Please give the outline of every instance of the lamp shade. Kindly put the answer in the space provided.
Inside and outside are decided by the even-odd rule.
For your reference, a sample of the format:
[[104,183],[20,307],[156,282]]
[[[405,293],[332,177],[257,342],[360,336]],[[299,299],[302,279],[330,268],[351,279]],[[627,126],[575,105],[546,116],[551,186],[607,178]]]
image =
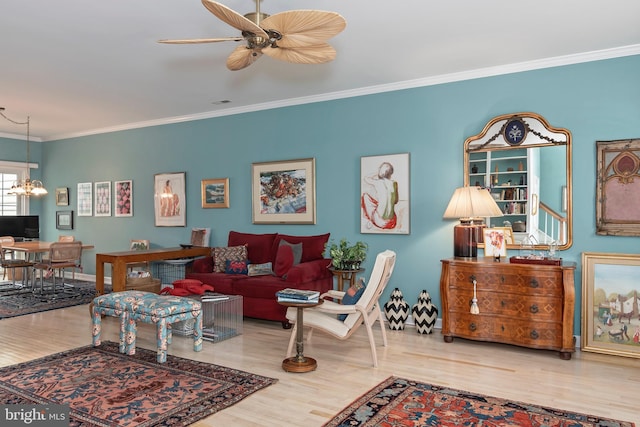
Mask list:
[[445,211],[443,218],[454,219],[469,218],[486,217],[503,216],[502,212],[488,190],[480,187],[468,187],[461,187],[456,189]]

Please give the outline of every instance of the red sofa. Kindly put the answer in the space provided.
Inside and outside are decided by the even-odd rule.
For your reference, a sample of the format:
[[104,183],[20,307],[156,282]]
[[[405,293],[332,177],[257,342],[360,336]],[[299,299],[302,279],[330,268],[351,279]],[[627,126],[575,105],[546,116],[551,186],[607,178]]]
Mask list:
[[[275,233],[269,234],[255,234],[230,231],[226,248],[212,248],[212,256],[195,260],[186,275],[186,279],[196,279],[215,288],[215,292],[230,295],[241,295],[243,299],[243,315],[249,317],[282,322],[284,328],[292,327],[286,318],[286,308],[277,303],[275,293],[285,288],[295,288],[325,292],[333,288],[333,275],[328,269],[332,260],[324,258],[325,247],[329,238],[329,233],[315,236],[295,236]],[[242,246],[246,247],[246,265],[271,263],[273,274],[254,275],[231,273],[244,265],[238,251]],[[224,263],[224,271],[220,271]],[[228,255],[229,250],[234,254]],[[214,265],[218,271],[214,271]]]

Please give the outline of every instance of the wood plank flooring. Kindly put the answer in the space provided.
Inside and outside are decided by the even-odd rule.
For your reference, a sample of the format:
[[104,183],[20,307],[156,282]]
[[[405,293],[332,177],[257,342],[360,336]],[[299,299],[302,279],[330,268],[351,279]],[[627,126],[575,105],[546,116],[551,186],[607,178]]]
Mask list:
[[[438,329],[432,335],[419,335],[411,326],[403,331],[387,331],[389,347],[378,346],[379,368],[372,368],[370,361],[369,346],[363,329],[348,341],[339,341],[317,332],[305,347],[305,353],[318,361],[318,370],[308,373],[286,373],[281,368],[290,334],[279,323],[245,319],[243,335],[216,344],[205,342],[203,352],[193,353],[191,338],[176,336],[169,348],[169,354],[213,363],[279,379],[278,383],[254,394],[240,403],[198,422],[193,426],[320,426],[346,406],[382,380],[393,375],[514,400],[631,421],[640,427],[640,360],[577,351],[569,362],[560,360],[556,352],[538,351],[503,345],[457,340],[449,344],[444,343]],[[1,353],[0,366],[5,366],[81,346],[91,344],[91,324],[87,305],[0,320]],[[141,324],[138,328],[138,346],[155,350],[154,330],[151,325]],[[104,339],[118,341],[118,327],[116,318],[104,318]],[[380,331],[375,336],[380,341]]]

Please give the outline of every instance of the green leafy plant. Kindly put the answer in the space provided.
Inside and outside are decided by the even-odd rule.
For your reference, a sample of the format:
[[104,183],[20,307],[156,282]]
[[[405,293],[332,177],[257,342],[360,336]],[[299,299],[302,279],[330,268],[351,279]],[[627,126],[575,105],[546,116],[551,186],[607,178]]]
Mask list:
[[360,268],[361,263],[365,261],[367,255],[368,245],[361,241],[350,244],[344,237],[337,245],[334,241],[329,247],[329,252],[332,262],[333,267],[340,270],[356,270]]

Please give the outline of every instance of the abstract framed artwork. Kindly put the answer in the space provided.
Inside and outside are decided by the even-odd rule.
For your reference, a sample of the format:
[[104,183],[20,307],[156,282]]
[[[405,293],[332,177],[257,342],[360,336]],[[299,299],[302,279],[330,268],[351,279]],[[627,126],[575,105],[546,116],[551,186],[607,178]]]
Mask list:
[[202,208],[229,208],[229,178],[221,178],[219,179],[205,179],[201,181],[201,188]]
[[56,198],[56,205],[59,206],[68,206],[69,204],[69,197],[68,188],[66,187],[59,187],[61,188],[56,188],[55,192]]
[[637,196],[640,192],[640,139],[629,139],[625,140],[605,141],[596,141],[597,152],[596,217],[596,233],[602,235],[640,236],[640,200]]
[[132,180],[114,181],[114,195],[115,205],[114,207],[115,211],[114,216],[119,217],[129,217],[133,216],[133,189]]
[[186,226],[186,195],[185,191],[186,185],[186,172],[178,172],[176,173],[163,173],[154,175],[154,188],[155,192],[154,199],[155,226],[176,227],[182,227]]
[[599,253],[583,252],[582,257],[582,311],[581,350],[620,356],[640,358],[640,300],[638,295],[640,291],[640,284],[637,279],[640,275],[640,255]]
[[105,181],[103,182],[96,182],[94,190],[94,202],[95,216],[100,217],[111,216],[111,181]]
[[77,183],[77,206],[78,216],[93,216],[93,200],[92,196],[93,192],[93,182],[87,182],[83,183]]
[[73,230],[73,211],[56,211],[56,229],[65,230]]
[[256,163],[252,163],[252,219],[254,224],[316,224],[315,193],[315,158],[293,160]]
[[410,153],[384,155],[361,157],[360,227],[361,233],[389,234],[410,234]]

